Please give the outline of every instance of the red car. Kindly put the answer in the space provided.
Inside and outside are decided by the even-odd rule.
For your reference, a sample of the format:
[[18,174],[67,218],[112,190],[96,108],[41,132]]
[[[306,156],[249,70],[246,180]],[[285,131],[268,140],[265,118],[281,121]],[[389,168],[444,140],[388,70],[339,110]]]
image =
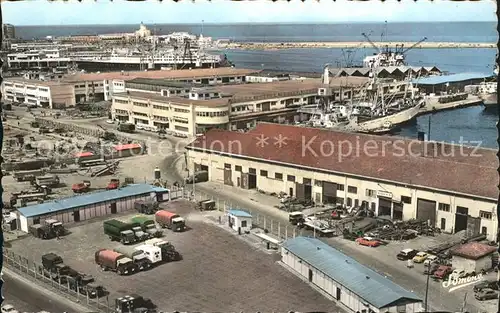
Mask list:
[[361,245],[371,247],[377,247],[381,245],[381,242],[373,238],[369,237],[361,237],[359,238],[358,238],[354,241],[359,245]]
[[452,271],[453,271],[451,267],[442,265],[443,266],[439,266],[437,270],[434,272],[433,277],[436,279],[445,279],[448,275],[452,273]]

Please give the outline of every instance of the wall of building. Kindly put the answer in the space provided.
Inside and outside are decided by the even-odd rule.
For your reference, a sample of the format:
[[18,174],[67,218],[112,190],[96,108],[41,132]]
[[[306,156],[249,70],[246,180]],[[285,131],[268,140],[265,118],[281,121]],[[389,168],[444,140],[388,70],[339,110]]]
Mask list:
[[[403,206],[403,220],[409,220],[417,217],[417,199],[436,201],[436,227],[441,228],[442,219],[444,219],[444,227],[441,231],[453,233],[456,219],[457,206],[468,208],[470,217],[480,218],[480,228],[486,235],[489,240],[495,240],[497,231],[496,210],[496,203],[494,199],[488,200],[444,192],[408,187],[401,184],[382,182],[367,178],[353,178],[345,175],[324,173],[313,170],[299,169],[262,162],[231,158],[226,156],[202,153],[188,150],[188,169],[192,172],[194,168],[194,162],[208,167],[210,181],[224,183],[224,168],[230,166],[232,170],[231,179],[233,186],[241,185],[241,173],[249,173],[250,168],[255,169],[258,189],[268,192],[278,193],[282,192],[295,194],[296,183],[303,183],[305,178],[311,180],[312,188],[312,200],[318,203],[323,203],[322,181],[337,183],[337,201],[350,206],[360,205],[364,200],[379,215],[379,198],[386,197]],[[237,154],[242,150],[239,143],[235,141],[226,148]]]
[[156,193],[152,193],[131,197],[125,198],[111,202],[109,201],[98,203],[81,208],[70,209],[65,211],[57,212],[53,214],[48,214],[35,217],[29,217],[27,218],[21,215],[19,217],[22,231],[28,232],[28,227],[32,225],[37,224],[46,219],[53,218],[65,224],[75,223],[75,211],[79,211],[79,221],[83,221],[95,218],[96,217],[111,215],[111,207],[114,202],[116,205],[116,214],[134,209],[134,202],[140,200],[148,200],[156,197]]
[[113,99],[111,111],[113,119],[117,119],[131,123],[153,127],[162,128],[169,131],[190,135],[196,135],[198,126],[204,129],[208,127],[220,127],[225,128],[229,120],[229,111],[227,106],[215,107],[207,107],[190,105],[178,104],[171,102],[141,99],[135,99],[131,97],[114,96]]
[[[370,304],[355,293],[335,281],[331,277],[316,269],[303,260],[286,249],[282,247],[281,254],[282,262],[293,272],[300,277],[308,281],[336,300],[353,312],[362,312],[364,309],[366,313],[370,310],[377,313],[382,312],[400,312],[397,307],[392,307],[380,309]],[[407,313],[411,313],[418,312],[422,307],[421,302],[417,303],[406,304],[404,307]],[[340,298],[338,298],[338,288],[340,291]],[[310,279],[310,270],[312,273],[312,279]]]
[[3,99],[6,101],[25,103],[31,105],[42,106],[52,108],[69,107],[75,105],[75,100],[73,87],[71,85],[63,84],[59,85],[55,84],[50,85],[31,81],[3,81],[2,88]]
[[452,256],[452,263],[453,267],[460,270],[464,270],[467,273],[475,272],[477,273],[484,269],[484,270],[488,270],[492,268],[492,262],[491,255],[489,255],[484,257],[477,260],[468,259],[463,257],[457,256]]

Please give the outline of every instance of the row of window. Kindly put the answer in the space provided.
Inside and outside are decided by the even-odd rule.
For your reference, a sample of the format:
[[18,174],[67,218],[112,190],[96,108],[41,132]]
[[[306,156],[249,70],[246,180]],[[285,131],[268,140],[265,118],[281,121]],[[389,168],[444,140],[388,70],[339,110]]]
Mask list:
[[196,116],[203,117],[217,117],[226,116],[228,115],[228,111],[223,111],[219,112],[196,112]]
[[148,115],[144,113],[139,112],[135,112],[134,110],[133,114],[139,116],[148,117]]
[[170,109],[166,106],[160,105],[153,105],[153,109],[166,110],[166,111]]
[[142,107],[148,107],[148,103],[139,102],[135,102],[135,101],[131,103],[135,106]]
[[124,104],[128,104],[129,102],[128,100],[116,99],[115,97],[114,102],[117,103]]
[[174,112],[183,113],[190,113],[190,110],[186,109],[176,108],[174,108]]

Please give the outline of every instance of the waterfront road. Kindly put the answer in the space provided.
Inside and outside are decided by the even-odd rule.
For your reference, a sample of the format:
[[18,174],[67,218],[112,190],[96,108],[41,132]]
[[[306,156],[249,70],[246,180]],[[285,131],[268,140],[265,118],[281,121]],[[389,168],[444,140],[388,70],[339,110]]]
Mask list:
[[77,304],[73,304],[66,299],[47,290],[43,289],[40,286],[9,271],[4,269],[3,279],[4,283],[3,288],[4,304],[11,304],[20,312],[32,312],[47,311],[53,313],[71,312],[78,313],[90,312],[91,310],[83,308]]

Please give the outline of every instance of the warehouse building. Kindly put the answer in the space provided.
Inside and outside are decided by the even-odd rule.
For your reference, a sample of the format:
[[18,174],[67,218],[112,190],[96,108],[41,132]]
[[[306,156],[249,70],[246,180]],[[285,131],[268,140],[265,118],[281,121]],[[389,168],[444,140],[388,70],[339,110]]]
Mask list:
[[375,313],[396,312],[414,313],[422,311],[422,300],[413,293],[406,290],[392,281],[321,241],[315,238],[303,237],[297,237],[286,241],[282,244],[281,255],[283,264],[292,272],[318,288],[346,308],[351,312]]
[[[203,87],[195,87],[188,85],[173,84],[160,80],[135,80],[126,84],[127,92],[114,94],[111,112],[114,119],[150,128],[161,128],[165,130],[192,136],[204,133],[210,129],[215,128],[235,130],[245,130],[254,126],[257,121],[265,121],[281,123],[286,121],[293,122],[304,120],[309,115],[299,113],[298,109],[305,105],[317,105],[321,97],[318,93],[319,89],[325,89],[321,79],[304,79],[272,82]],[[329,82],[329,86],[333,91],[333,97],[349,99],[359,87],[367,83],[368,79],[357,77],[332,78]]]
[[332,203],[343,204],[348,207],[363,207],[374,212],[378,216],[386,216],[396,220],[420,219],[429,221],[444,232],[453,233],[464,230],[471,234],[485,234],[489,240],[496,240],[497,229],[496,212],[498,193],[498,161],[495,150],[471,148],[455,145],[399,138],[339,132],[329,130],[264,123],[260,123],[248,133],[213,130],[198,138],[186,148],[188,167],[190,172],[203,170],[208,171],[210,181],[245,189],[259,189],[269,193],[284,193],[302,200],[312,199],[315,203]]
[[[37,224],[46,219],[53,218],[65,224],[87,220],[101,216],[111,215],[134,209],[134,202],[140,200],[156,200],[161,201],[165,198],[165,194],[170,192],[168,189],[153,186],[145,184],[135,184],[113,190],[104,191],[66,198],[21,208],[17,210],[18,214],[19,226],[22,231],[27,232],[29,226]],[[159,195],[163,199],[156,199]]]
[[459,246],[451,250],[452,260],[453,267],[460,270],[464,270],[466,273],[470,273],[474,272],[479,273],[482,269],[487,271],[493,268],[493,256],[496,252],[496,247],[481,243],[477,242],[470,242]]

